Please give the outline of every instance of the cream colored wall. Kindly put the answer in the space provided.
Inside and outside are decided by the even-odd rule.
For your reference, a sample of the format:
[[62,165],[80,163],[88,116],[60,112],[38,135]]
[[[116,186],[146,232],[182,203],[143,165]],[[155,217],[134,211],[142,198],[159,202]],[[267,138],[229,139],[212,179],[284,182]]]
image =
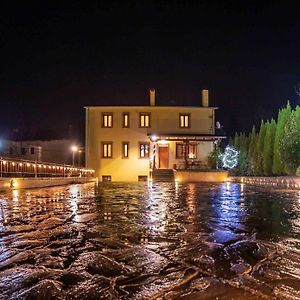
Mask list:
[[[113,181],[137,181],[139,175],[149,175],[149,159],[139,159],[139,142],[149,142],[148,133],[158,134],[171,133],[175,133],[180,134],[184,133],[197,134],[214,134],[214,108],[176,107],[157,107],[153,106],[139,107],[109,107],[86,107],[86,166],[95,170],[97,175],[101,181],[102,175],[111,175]],[[113,159],[101,158],[101,142],[113,142]],[[113,112],[113,128],[101,128],[101,112]],[[139,128],[139,112],[151,112],[151,128]],[[191,113],[191,128],[179,128],[179,113]],[[169,167],[171,168],[175,162],[175,143],[171,143],[169,157]],[[122,159],[122,142],[129,141],[129,159]],[[130,128],[122,128],[123,112],[130,112]],[[150,149],[150,156],[153,150]]]

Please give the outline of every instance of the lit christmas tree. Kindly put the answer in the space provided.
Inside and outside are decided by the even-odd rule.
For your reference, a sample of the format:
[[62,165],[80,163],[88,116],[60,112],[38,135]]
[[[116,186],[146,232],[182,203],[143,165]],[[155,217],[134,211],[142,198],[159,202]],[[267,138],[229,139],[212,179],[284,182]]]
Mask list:
[[224,169],[231,169],[236,167],[238,163],[238,159],[239,153],[234,147],[227,145],[223,154],[221,155],[222,165]]

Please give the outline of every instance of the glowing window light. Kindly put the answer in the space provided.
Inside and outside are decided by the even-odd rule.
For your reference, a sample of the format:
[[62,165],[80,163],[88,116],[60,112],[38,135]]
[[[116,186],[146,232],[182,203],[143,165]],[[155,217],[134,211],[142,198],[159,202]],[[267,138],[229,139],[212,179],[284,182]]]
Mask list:
[[24,165],[21,163],[18,165],[21,167]]
[[30,164],[28,163],[25,165],[28,167],[30,167]]
[[43,166],[40,164],[37,166],[40,168]]
[[12,166],[15,166],[15,164],[16,163],[12,162]]

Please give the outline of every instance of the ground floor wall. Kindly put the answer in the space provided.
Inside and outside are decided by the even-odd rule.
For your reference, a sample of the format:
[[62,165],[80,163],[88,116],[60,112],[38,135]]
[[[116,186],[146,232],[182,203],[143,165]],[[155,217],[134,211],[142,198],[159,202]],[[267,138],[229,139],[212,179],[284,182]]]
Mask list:
[[240,176],[240,177],[236,176],[234,177],[230,177],[229,180],[235,182],[250,184],[264,186],[271,186],[275,188],[283,188],[296,189],[300,189],[300,177],[291,177],[287,176],[277,177],[256,177],[252,176],[244,177]]
[[76,183],[80,183],[95,182],[97,178],[78,177],[76,177],[71,178],[0,178],[0,191],[13,189],[34,188],[38,188],[55,186],[71,184]]
[[175,177],[179,182],[223,182],[227,181],[228,177],[228,172],[226,171],[203,171],[183,170],[176,170]]
[[[176,145],[183,143],[172,141],[167,141],[154,143],[149,141],[147,137],[143,139],[141,137],[128,141],[129,147],[129,154],[127,158],[124,158],[122,154],[122,142],[118,141],[113,142],[112,158],[105,158],[101,157],[101,150],[99,147],[96,156],[95,153],[88,167],[95,169],[96,173],[100,181],[105,181],[135,182],[141,179],[148,179],[151,170],[154,166],[158,168],[181,169],[185,168],[185,161],[184,157],[178,157],[178,154],[176,150]],[[191,145],[195,145],[195,156],[188,158],[188,161],[196,163],[206,169],[208,168],[207,159],[214,147],[213,142],[191,142]],[[145,143],[149,143],[149,155],[141,159],[139,146],[141,142]],[[189,156],[192,153],[188,153]]]

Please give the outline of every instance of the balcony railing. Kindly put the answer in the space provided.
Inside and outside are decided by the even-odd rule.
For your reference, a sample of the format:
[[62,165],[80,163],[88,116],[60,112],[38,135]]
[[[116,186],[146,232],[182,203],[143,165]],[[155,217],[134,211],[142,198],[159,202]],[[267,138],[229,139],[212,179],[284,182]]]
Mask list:
[[6,158],[0,158],[0,177],[62,177],[94,177],[94,170],[69,165],[44,162],[40,162],[27,160],[16,159]]

